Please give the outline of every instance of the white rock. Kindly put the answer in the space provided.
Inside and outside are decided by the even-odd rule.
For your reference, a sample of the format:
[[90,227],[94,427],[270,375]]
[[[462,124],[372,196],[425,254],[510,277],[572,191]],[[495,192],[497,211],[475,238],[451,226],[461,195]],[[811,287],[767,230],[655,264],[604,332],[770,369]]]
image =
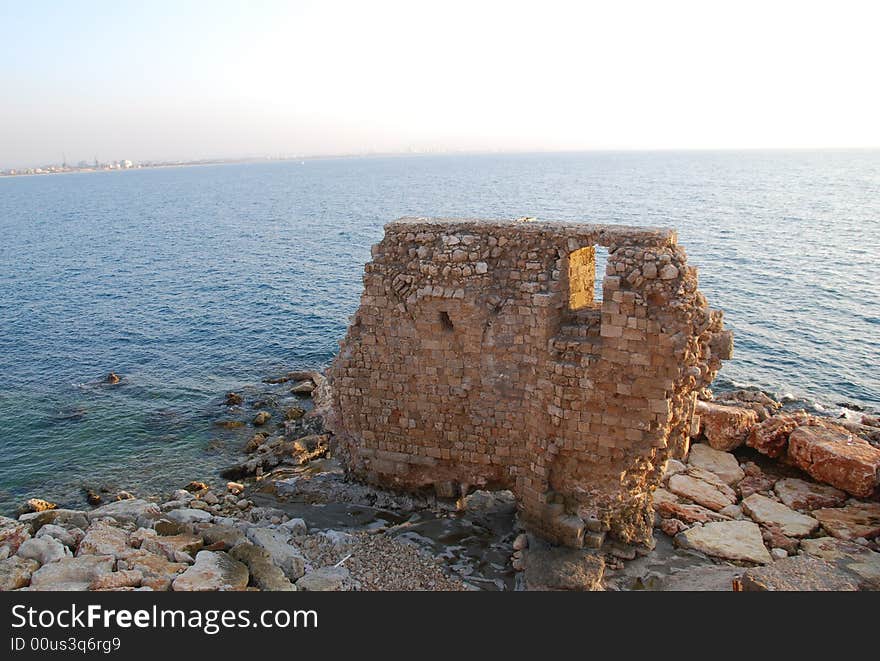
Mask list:
[[46,537],[46,536],[54,538],[66,546],[71,548],[75,548],[84,535],[83,531],[78,528],[68,529],[58,525],[52,524],[46,524],[39,529],[35,536],[38,538]]
[[788,552],[784,549],[776,547],[770,550],[771,556],[775,559],[782,559],[788,557]]
[[128,499],[112,502],[97,508],[87,513],[88,517],[93,520],[103,517],[110,517],[122,521],[133,521],[141,517],[157,517],[161,514],[159,506],[153,503],[140,499]]
[[112,571],[114,564],[114,557],[88,555],[79,557],[68,557],[43,566],[33,574],[31,578],[30,589],[37,591],[82,591],[87,590],[92,581],[99,577]]
[[724,521],[707,523],[701,526],[695,526],[676,535],[675,540],[681,546],[699,551],[709,555],[726,559],[752,562],[758,564],[770,564],[772,558],[764,545],[760,529],[757,524],[749,521]]
[[293,518],[279,525],[279,527],[287,531],[294,537],[305,537],[308,533],[307,523],[301,518]]
[[318,569],[305,575],[296,582],[296,586],[299,590],[310,591],[340,591],[346,589],[350,581],[350,575],[348,570],[344,567],[329,566]]
[[728,452],[716,450],[707,444],[699,443],[691,446],[688,458],[688,464],[706,470],[716,475],[728,485],[736,484],[744,478],[745,474],[734,455]]
[[819,528],[819,523],[816,519],[797,512],[785,505],[772,500],[760,494],[756,493],[751,495],[742,501],[743,510],[757,523],[770,524],[776,525],[784,535],[792,537],[806,537]]
[[211,513],[204,510],[189,508],[183,508],[170,511],[165,514],[166,518],[181,524],[187,524],[201,522],[210,522],[214,516]]
[[253,527],[247,530],[247,537],[252,543],[268,552],[274,564],[279,567],[290,580],[298,579],[304,575],[306,559],[298,548],[290,543],[290,532],[279,530],[273,530],[266,528]]
[[71,551],[61,542],[49,536],[25,540],[18,549],[17,555],[23,558],[35,560],[42,565],[56,562],[66,557],[72,556]]

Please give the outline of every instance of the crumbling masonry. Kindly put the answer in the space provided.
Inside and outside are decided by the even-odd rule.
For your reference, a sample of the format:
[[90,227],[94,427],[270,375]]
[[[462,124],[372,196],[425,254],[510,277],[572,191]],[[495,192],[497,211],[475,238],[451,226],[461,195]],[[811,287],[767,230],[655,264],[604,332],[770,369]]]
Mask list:
[[[711,310],[697,287],[697,276],[672,230],[573,223],[405,218],[386,225],[384,239],[372,249],[372,261],[366,265],[361,303],[329,373],[333,401],[328,423],[335,433],[338,452],[354,476],[383,486],[411,490],[433,487],[439,496],[456,498],[475,488],[510,488],[517,496],[523,521],[532,531],[552,541],[576,547],[598,544],[606,532],[627,543],[649,543],[653,521],[652,490],[658,484],[666,459],[686,454],[697,391],[710,384],[721,363],[732,354],[732,335],[722,327],[722,312]],[[607,248],[608,260],[601,301],[594,300],[596,245]]]

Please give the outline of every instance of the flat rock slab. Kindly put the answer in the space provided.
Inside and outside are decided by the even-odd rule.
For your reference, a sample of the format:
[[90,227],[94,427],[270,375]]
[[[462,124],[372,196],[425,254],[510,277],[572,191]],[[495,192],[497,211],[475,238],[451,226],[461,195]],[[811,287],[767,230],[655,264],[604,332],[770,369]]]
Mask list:
[[847,573],[838,569],[833,565],[821,559],[805,555],[785,558],[765,567],[751,568],[744,572],[740,580],[741,590],[746,591],[855,591],[859,589],[858,583]]
[[172,589],[176,591],[242,591],[247,587],[249,576],[248,568],[242,563],[232,558],[225,552],[213,551],[200,551],[197,555],[194,564],[173,580]]
[[785,505],[760,494],[751,495],[742,501],[743,510],[757,523],[774,525],[783,534],[789,537],[804,537],[809,535],[819,528],[819,522],[812,517],[799,513]]
[[605,565],[603,556],[581,550],[562,547],[552,547],[537,542],[531,545],[526,555],[524,577],[527,590],[546,591],[571,590],[580,591],[604,591],[604,579]]
[[195,535],[185,533],[176,535],[146,537],[140,547],[145,550],[156,554],[165,556],[169,561],[177,561],[182,553],[192,556],[204,546],[203,539]]
[[739,567],[723,565],[701,566],[675,572],[662,580],[659,590],[666,591],[731,591],[735,580],[743,573],[743,568]]
[[804,553],[824,560],[847,572],[856,577],[862,589],[875,590],[880,590],[880,554],[858,544],[851,542],[830,537],[807,539],[801,542],[801,548]]
[[709,555],[730,560],[750,562],[757,564],[768,564],[772,562],[772,558],[764,545],[759,525],[749,521],[724,521],[722,522],[712,522],[691,528],[676,535],[675,541],[680,546],[702,552]]
[[656,510],[662,518],[671,519],[676,519],[689,524],[728,520],[729,517],[695,504],[687,504],[664,501],[656,505]]
[[774,491],[784,504],[796,510],[812,510],[821,508],[838,507],[845,505],[847,497],[845,492],[829,485],[819,484],[795,478],[785,478],[778,481],[774,486]]
[[716,475],[728,485],[734,485],[746,476],[735,456],[730,453],[717,450],[706,444],[700,443],[691,446],[688,458],[689,465],[706,470]]
[[870,538],[880,535],[880,503],[867,503],[851,500],[844,508],[826,508],[814,510],[812,514],[832,536],[842,539]]
[[30,589],[38,591],[82,591],[87,590],[92,581],[113,571],[115,559],[111,556],[84,555],[84,556],[65,558],[44,566],[32,574]]
[[880,474],[880,449],[875,448],[868,442],[839,427],[833,428],[809,426],[795,428],[789,437],[788,456],[794,464],[815,479],[843,490],[857,497],[869,498],[877,487]]
[[671,477],[668,483],[668,490],[712,510],[717,511],[735,502],[735,497],[721,491],[718,486],[691,474],[678,474]]

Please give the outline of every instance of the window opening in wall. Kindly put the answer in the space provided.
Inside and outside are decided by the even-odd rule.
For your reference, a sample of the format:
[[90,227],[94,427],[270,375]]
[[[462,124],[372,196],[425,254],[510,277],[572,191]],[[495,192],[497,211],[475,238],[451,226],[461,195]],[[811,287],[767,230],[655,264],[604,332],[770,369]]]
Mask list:
[[440,323],[443,330],[449,332],[454,331],[454,326],[452,321],[447,311],[441,311],[439,315]]
[[595,289],[594,282],[596,277],[595,260],[595,246],[589,246],[574,251],[569,254],[568,263],[569,303],[569,310],[574,310],[594,307]]

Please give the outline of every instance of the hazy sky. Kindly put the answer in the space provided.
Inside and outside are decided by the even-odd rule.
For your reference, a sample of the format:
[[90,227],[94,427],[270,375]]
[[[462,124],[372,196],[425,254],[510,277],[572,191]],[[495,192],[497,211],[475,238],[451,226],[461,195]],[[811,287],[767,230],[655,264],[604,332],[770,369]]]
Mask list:
[[730,1],[483,2],[479,0],[320,2],[221,1],[77,2],[51,3],[0,0],[0,168],[70,160],[158,159],[427,149],[476,150],[791,147],[880,147],[880,2]]

